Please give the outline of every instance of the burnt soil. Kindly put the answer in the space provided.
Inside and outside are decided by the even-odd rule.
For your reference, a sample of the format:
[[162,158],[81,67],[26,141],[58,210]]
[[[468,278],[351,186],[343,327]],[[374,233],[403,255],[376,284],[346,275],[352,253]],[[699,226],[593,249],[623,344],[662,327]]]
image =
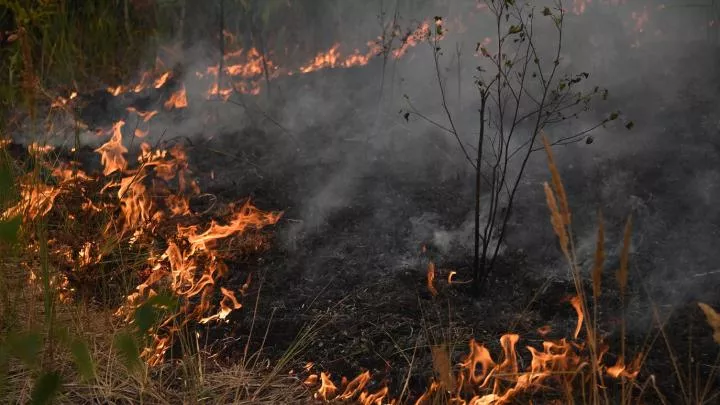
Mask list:
[[[244,308],[231,314],[226,324],[198,327],[198,331],[223,343],[222,358],[232,362],[240,357],[249,340],[251,351],[261,349],[271,363],[282,356],[306,326],[320,320],[317,335],[290,367],[298,371],[307,361],[315,362],[315,369],[330,372],[337,383],[342,375],[350,378],[367,369],[373,374],[372,388],[388,384],[393,395],[398,395],[407,381],[413,399],[424,391],[434,374],[429,346],[444,343],[452,345],[455,364],[467,350],[467,343],[472,337],[488,346],[496,359],[500,357],[499,337],[506,332],[522,336],[518,346],[522,367],[529,365],[528,345],[540,348],[542,340],[571,337],[577,318],[568,301],[575,291],[559,257],[539,187],[525,193],[526,201],[511,224],[510,233],[522,231],[531,220],[533,229],[539,229],[534,252],[511,247],[502,255],[482,291],[476,295],[467,283],[447,284],[448,271],[457,271],[456,281],[469,280],[472,258],[468,249],[457,246],[447,251],[434,246],[431,236],[416,232],[411,220],[424,213],[433,213],[444,228],[457,228],[467,220],[472,204],[472,177],[462,171],[449,176],[428,165],[422,170],[399,161],[396,154],[374,153],[366,165],[373,168],[352,173],[352,196],[311,226],[302,226],[308,219],[308,194],[348,165],[344,155],[327,159],[311,158],[319,148],[338,142],[332,128],[315,128],[313,141],[290,148],[277,146],[289,142],[284,131],[248,128],[209,140],[186,142],[192,170],[202,190],[227,203],[250,197],[260,209],[284,211],[283,219],[274,227],[272,248],[252,263],[230,263],[231,277],[235,269],[239,286],[248,270],[256,274],[250,292],[244,299]],[[624,310],[609,267],[600,302],[600,329],[610,347],[605,363],[613,364],[618,355],[623,315],[628,321],[627,352],[634,353],[650,341],[652,345],[640,382],[653,375],[670,404],[680,400],[674,367],[666,345],[652,319],[652,306],[643,287],[643,258],[637,256],[637,271],[631,275],[629,296],[640,297]],[[664,328],[682,370],[697,369],[700,375],[708,375],[718,351],[694,298],[675,305],[655,307],[665,321]],[[613,161],[606,171],[626,169],[638,175],[636,195],[659,193],[674,183],[657,183],[651,179],[662,177],[657,170],[634,167],[632,160]],[[590,202],[597,197],[582,177],[568,177],[567,184],[573,201]],[[438,265],[437,296],[431,295],[426,285],[426,270],[430,260]],[[98,157],[87,147],[79,155],[85,166],[97,167]],[[714,285],[706,283],[704,293],[709,305],[720,304]],[[698,113],[689,105],[667,113],[679,116]],[[553,329],[543,338],[537,330],[547,324]],[[345,143],[337,148],[357,149],[358,145]],[[549,265],[561,269],[553,274],[545,273]],[[109,117],[105,110],[89,115]],[[610,383],[608,389],[616,395],[618,388]],[[591,219],[594,210],[580,216]],[[706,164],[719,161],[714,154]],[[615,218],[620,224],[624,211]]]

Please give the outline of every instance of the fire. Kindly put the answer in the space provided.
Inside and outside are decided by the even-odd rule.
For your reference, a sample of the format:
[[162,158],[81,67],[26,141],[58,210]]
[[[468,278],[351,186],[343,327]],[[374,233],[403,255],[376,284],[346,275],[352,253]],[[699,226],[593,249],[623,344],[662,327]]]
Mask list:
[[[214,96],[219,96],[222,100],[227,101],[233,93],[234,87],[220,89],[217,83],[213,83],[213,84],[207,94],[207,98],[210,99]],[[238,92],[247,94],[247,91],[240,91]]]
[[[251,78],[262,75],[264,71],[264,63],[268,65],[268,70],[273,68],[272,62],[267,60],[264,62],[261,53],[254,48],[253,48],[249,50],[246,56],[248,60],[246,63],[235,64],[226,66],[225,70],[228,75],[234,77]],[[215,71],[217,71],[217,67],[215,67]]]
[[577,339],[581,331],[584,319],[582,304],[579,296],[575,296],[570,299],[570,302],[577,314],[578,321],[577,322],[576,328],[573,335],[574,338]]
[[416,29],[405,36],[402,41],[402,45],[398,49],[393,50],[392,55],[395,58],[399,58],[405,55],[407,51],[411,48],[416,46],[420,43],[426,40],[430,37],[431,33],[430,28],[430,22],[425,21]]
[[137,114],[140,119],[144,122],[149,122],[154,116],[158,114],[158,110],[144,111],[140,111],[136,109],[133,107],[128,107],[126,111]]
[[308,64],[300,68],[300,72],[305,73],[309,73],[321,69],[330,67],[331,68],[337,66],[339,57],[339,53],[338,50],[341,44],[337,43],[326,52],[319,54]]
[[121,85],[119,85],[115,87],[109,87],[108,86],[107,91],[114,96],[118,96],[126,91],[125,87]]
[[111,139],[106,143],[97,149],[95,151],[101,154],[101,162],[104,167],[103,174],[107,176],[117,171],[123,171],[127,166],[127,162],[123,155],[129,151],[122,145],[122,127],[126,124],[122,119],[114,124]]
[[70,104],[72,100],[76,98],[77,96],[77,92],[73,90],[67,98],[60,96],[59,96],[54,100],[53,100],[51,104],[51,108],[61,108],[66,106]]
[[321,372],[320,377],[321,382],[321,386],[315,395],[316,399],[324,400],[326,401],[332,399],[337,391],[337,387],[334,384],[330,379],[330,375],[325,373],[326,372]]
[[[456,381],[453,387],[446,387],[440,381],[433,381],[428,388],[415,402],[418,405],[431,404],[435,394],[442,390],[447,390],[450,395],[449,403],[461,405],[480,404],[497,405],[514,403],[520,395],[555,386],[567,391],[572,389],[571,384],[584,378],[578,378],[591,364],[589,352],[584,344],[565,339],[544,341],[539,349],[532,346],[525,346],[531,358],[529,364],[521,370],[517,346],[521,339],[519,335],[510,333],[500,337],[499,342],[502,354],[500,360],[495,360],[490,350],[472,338],[469,343],[469,352],[459,364],[455,376],[449,381]],[[321,373],[319,380],[317,374],[311,374],[304,383],[309,386],[315,386],[320,379],[321,386],[316,390],[316,398],[327,401],[340,400],[346,401],[357,398],[359,403],[394,403],[386,397],[388,393],[387,387],[373,394],[367,391],[357,392],[367,386],[370,375],[365,371],[349,384],[343,384],[344,390],[343,394],[336,395],[337,388],[330,379],[330,374]],[[616,365],[604,368],[604,373],[613,378],[623,378],[631,380],[637,378],[642,360],[642,356],[638,355],[630,366],[626,366],[622,358],[618,359]],[[538,329],[543,333],[549,333],[549,326]],[[576,297],[568,301],[576,308]],[[362,402],[370,397],[374,402]],[[578,318],[578,323],[582,325],[582,318]]]
[[169,99],[164,103],[164,107],[169,110],[172,109],[179,109],[186,108],[188,105],[187,97],[185,88],[183,85],[182,88],[171,95]]
[[300,73],[304,74],[327,68],[343,67],[347,68],[366,65],[375,54],[375,49],[371,48],[369,52],[362,54],[357,48],[351,55],[344,57],[339,53],[340,43],[336,43],[327,51],[319,54],[310,62],[299,69]]
[[28,152],[31,154],[46,154],[54,150],[54,147],[51,145],[42,145],[36,142],[34,142],[29,145],[28,146]]
[[15,205],[9,208],[3,212],[0,218],[4,219],[8,219],[21,216],[24,222],[28,222],[34,219],[42,217],[48,214],[52,208],[56,199],[62,190],[59,188],[34,181],[23,181],[21,184],[21,190],[20,201]]
[[156,90],[162,87],[167,81],[170,77],[171,76],[171,72],[166,72],[156,79],[155,80],[153,86]]
[[438,292],[434,285],[435,276],[436,270],[435,265],[431,260],[428,265],[427,276],[427,285],[428,289],[433,296],[437,296]]

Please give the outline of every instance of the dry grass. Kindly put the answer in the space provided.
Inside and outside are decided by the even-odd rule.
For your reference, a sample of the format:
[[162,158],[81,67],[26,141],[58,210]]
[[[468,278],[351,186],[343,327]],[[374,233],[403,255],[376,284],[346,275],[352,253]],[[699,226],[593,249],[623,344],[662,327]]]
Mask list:
[[[183,347],[184,354],[180,359],[168,361],[157,367],[144,366],[137,372],[129,371],[114,347],[114,338],[124,330],[110,312],[92,308],[85,305],[57,304],[55,323],[64,325],[87,341],[94,362],[95,378],[90,381],[85,380],[78,373],[69,354],[58,350],[52,342],[43,347],[43,369],[50,369],[62,375],[63,387],[53,403],[60,404],[88,404],[92,403],[121,404],[145,403],[150,404],[202,403],[217,404],[255,404],[302,403],[312,395],[298,378],[287,374],[287,370],[280,370],[251,355],[253,361],[230,364],[219,361],[216,354],[205,351],[195,335],[189,333],[185,336],[198,350],[192,351]],[[13,312],[21,316],[16,319],[14,329],[32,330],[43,324],[43,310],[42,289],[26,287],[15,289]],[[14,403],[29,403],[37,372],[16,361],[11,361],[3,395]],[[8,276],[4,281],[15,283],[17,287],[28,281],[17,268],[4,263],[1,270]],[[296,353],[289,353],[290,361],[294,361]],[[5,313],[10,309],[3,307],[1,312]]]

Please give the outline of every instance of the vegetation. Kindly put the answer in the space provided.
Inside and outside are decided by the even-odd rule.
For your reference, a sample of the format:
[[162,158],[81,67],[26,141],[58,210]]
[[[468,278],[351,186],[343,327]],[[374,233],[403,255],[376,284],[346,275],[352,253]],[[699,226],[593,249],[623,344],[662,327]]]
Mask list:
[[[590,110],[592,101],[607,99],[608,91],[598,86],[590,87],[584,84],[590,73],[569,74],[561,72],[565,14],[562,0],[553,8],[548,7],[538,10],[530,3],[499,0],[486,1],[490,14],[486,25],[493,27],[492,34],[483,42],[478,42],[477,51],[483,58],[477,69],[475,81],[479,99],[479,128],[472,131],[478,137],[473,144],[467,144],[468,136],[457,123],[462,118],[452,109],[441,60],[444,53],[440,44],[444,31],[441,17],[436,18],[436,28],[428,38],[434,57],[436,75],[446,122],[440,123],[427,118],[410,103],[410,110],[406,116],[417,115],[454,137],[468,163],[475,172],[473,278],[477,294],[495,265],[507,232],[515,198],[532,152],[538,151],[537,140],[541,132],[547,127],[580,117],[582,113]],[[564,135],[552,141],[552,145],[564,145],[585,140],[592,131],[620,118],[620,112],[615,112],[596,124],[577,133]],[[546,37],[549,25],[557,39],[551,44],[539,40],[539,31]],[[458,97],[460,97],[460,80],[458,76]]]
[[[127,163],[112,140],[98,150],[106,164],[104,175],[90,180],[78,167],[66,163],[69,157],[33,144],[20,157],[0,147],[0,303],[0,399],[25,403],[300,403],[308,400],[380,402],[389,397],[387,387],[371,392],[367,390],[369,372],[336,387],[325,373],[310,375],[304,382],[293,368],[331,315],[325,312],[303,328],[282,357],[266,364],[262,348],[242,347],[240,358],[218,360],[223,348],[199,340],[197,328],[240,307],[234,294],[220,287],[226,260],[249,243],[259,252],[265,239],[217,241],[226,237],[200,233],[197,227],[222,228],[202,215],[186,214],[187,197],[200,194],[184,176],[187,165],[181,147],[157,158],[149,145],[137,166]],[[583,140],[584,133],[551,139],[544,138],[544,129],[587,110],[591,100],[607,94],[601,89],[580,90],[588,74],[560,77],[558,70],[563,31],[563,9],[542,9],[535,15],[517,1],[487,1],[496,27],[494,49],[477,46],[484,59],[476,83],[480,104],[476,146],[466,149],[461,131],[457,128],[441,73],[443,19],[438,17],[426,38],[432,49],[447,125],[432,122],[456,138],[475,174],[474,280],[477,288],[489,277],[505,235],[515,196],[531,153],[545,149],[552,179],[545,187],[552,226],[573,277],[579,321],[574,337],[564,342],[560,355],[551,343],[541,354],[550,356],[539,374],[535,361],[526,369],[520,368],[511,333],[502,337],[503,362],[471,357],[489,351],[474,341],[460,365],[453,364],[454,344],[441,337],[429,348],[436,376],[417,403],[445,403],[473,398],[473,404],[518,401],[551,383],[561,401],[600,404],[616,403],[606,389],[610,373],[620,384],[620,403],[629,404],[650,397],[668,403],[652,378],[641,382],[637,377],[650,347],[642,347],[633,361],[625,344],[624,313],[620,355],[614,367],[601,361],[607,350],[600,335],[599,310],[605,266],[604,225],[600,216],[596,252],[590,279],[585,281],[573,241],[571,212],[550,146]],[[229,40],[260,49],[267,84],[270,80],[266,57],[284,50],[290,37],[302,44],[292,29],[320,38],[319,24],[311,24],[318,8],[333,10],[339,25],[354,9],[332,1],[300,2],[249,0],[218,0],[211,13],[204,2],[120,0],[82,1],[0,0],[0,114],[28,118],[34,124],[57,94],[92,91],[131,80],[142,64],[153,64],[166,43],[178,44],[179,51],[200,39],[216,42],[220,68]],[[666,344],[686,404],[712,403],[718,396],[711,379],[698,381],[697,373],[683,371],[664,331],[664,322],[655,310],[656,333]],[[222,292],[194,284],[194,273],[184,286],[175,275],[182,260],[198,268],[217,268],[220,276],[211,280]],[[542,59],[535,33],[535,18],[547,19],[559,37],[551,59]],[[629,255],[632,222],[628,218],[616,282],[624,305],[631,270]],[[383,25],[382,52],[386,60],[398,35],[396,11],[391,22]],[[720,344],[720,315],[703,303],[701,307]],[[225,221],[235,212],[256,212],[246,205],[222,207]],[[146,202],[150,214],[130,212],[129,202]],[[408,374],[398,402],[410,400]],[[157,225],[160,217],[168,227],[157,226],[143,236],[141,231],[149,224]],[[98,241],[81,254],[79,240]],[[145,270],[170,269],[156,280]],[[102,259],[87,265],[82,258],[92,254]],[[255,230],[274,222],[269,219],[249,226]],[[306,52],[319,41],[308,40],[300,51]],[[600,122],[599,126],[619,118],[617,112]],[[222,310],[207,317],[214,304]],[[428,286],[435,295],[432,278],[428,277]],[[1,128],[4,139],[12,128]],[[484,192],[488,206],[480,206]]]

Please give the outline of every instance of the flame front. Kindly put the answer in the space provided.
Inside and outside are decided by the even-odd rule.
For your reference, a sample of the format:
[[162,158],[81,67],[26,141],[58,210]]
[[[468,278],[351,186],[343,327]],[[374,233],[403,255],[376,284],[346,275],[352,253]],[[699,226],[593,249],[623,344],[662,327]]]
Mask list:
[[[584,344],[566,339],[543,341],[541,349],[531,346],[525,346],[531,358],[528,366],[521,370],[517,346],[522,338],[516,334],[505,334],[499,338],[499,344],[502,350],[502,361],[496,361],[487,347],[473,339],[469,343],[469,352],[458,365],[458,369],[452,381],[456,381],[455,387],[446,387],[438,381],[433,381],[428,388],[416,401],[415,405],[429,405],[441,390],[447,390],[450,395],[449,403],[456,405],[498,405],[514,403],[523,394],[554,387],[570,392],[575,381],[585,381],[585,377],[579,377],[591,364],[590,353]],[[327,373],[310,374],[304,383],[309,386],[315,386],[320,382],[320,386],[316,392],[316,398],[327,401],[350,401],[354,399],[360,403],[382,404],[395,402],[387,398],[388,392],[387,386],[373,394],[364,389],[371,377],[368,372],[363,372],[348,384],[343,378],[343,394],[337,394],[338,390]],[[596,370],[612,378],[633,380],[638,376],[643,356],[638,355],[630,366],[626,366],[622,358],[613,366]],[[573,307],[577,307],[577,299],[569,300]],[[542,327],[543,333],[550,333],[549,327]],[[582,318],[578,318],[578,324],[582,324]]]

